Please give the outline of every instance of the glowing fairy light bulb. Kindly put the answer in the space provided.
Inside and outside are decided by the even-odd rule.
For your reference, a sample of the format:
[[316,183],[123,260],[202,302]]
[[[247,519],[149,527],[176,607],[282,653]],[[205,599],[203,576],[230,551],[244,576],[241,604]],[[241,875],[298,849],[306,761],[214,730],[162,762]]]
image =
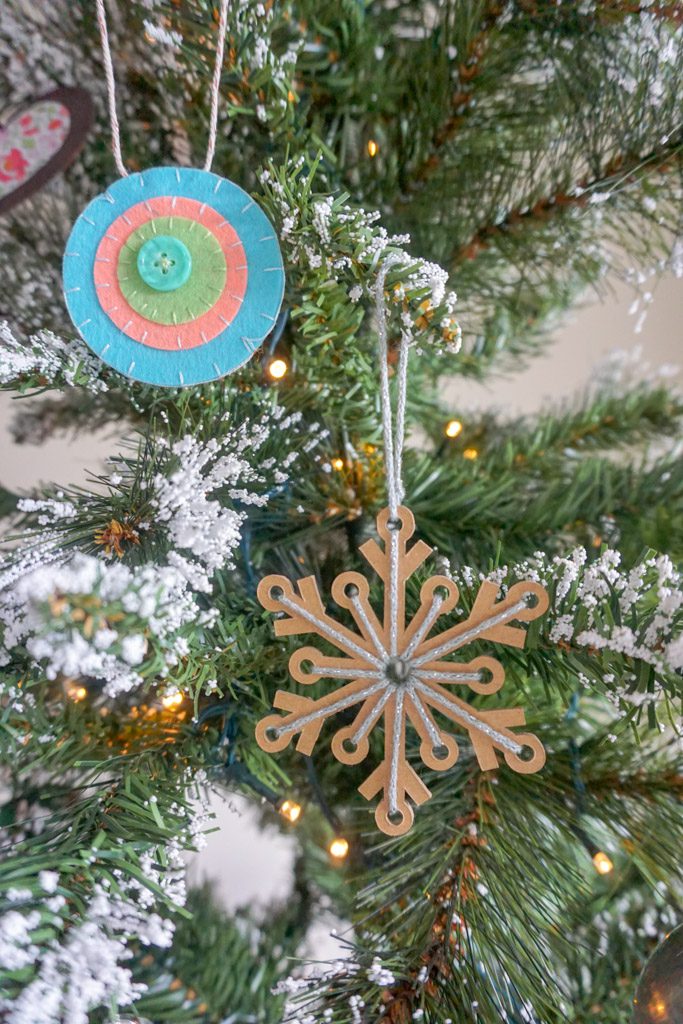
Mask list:
[[444,432],[447,437],[453,439],[459,436],[463,429],[463,425],[458,419],[452,419],[445,425]]
[[279,810],[282,816],[292,824],[296,823],[300,816],[302,809],[300,805],[291,799],[285,799],[280,805]]
[[182,704],[184,697],[180,691],[175,690],[168,693],[162,698],[162,704],[166,709],[173,710],[177,709]]
[[344,467],[344,460],[340,457],[336,457],[331,460],[331,464],[333,468],[337,471],[341,471]]
[[611,859],[605,852],[598,850],[592,857],[592,861],[597,872],[601,875],[607,875],[613,871],[614,865]]
[[270,377],[276,380],[282,379],[286,374],[288,370],[288,365],[285,359],[279,357],[272,360],[271,361],[268,366],[267,371]]
[[83,701],[87,696],[87,688],[81,685],[71,684],[66,691],[69,698],[76,703]]
[[330,843],[328,849],[329,852],[332,857],[337,860],[342,860],[347,857],[349,850],[349,842],[343,837],[335,837]]
[[373,139],[369,139],[367,143],[367,150],[368,154],[371,158],[375,158],[379,151],[379,147],[377,142]]
[[465,448],[462,454],[464,458],[471,461],[478,459],[478,450],[475,448]]
[[666,1001],[656,994],[647,1006],[647,1009],[653,1021],[661,1022],[665,1022],[670,1019],[668,1016],[668,1010]]

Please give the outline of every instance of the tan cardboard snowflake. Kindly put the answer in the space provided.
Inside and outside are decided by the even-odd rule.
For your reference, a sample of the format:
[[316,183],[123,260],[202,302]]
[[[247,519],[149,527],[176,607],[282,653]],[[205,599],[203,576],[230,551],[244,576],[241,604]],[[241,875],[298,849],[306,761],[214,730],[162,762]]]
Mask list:
[[331,743],[332,754],[343,764],[356,764],[367,758],[370,732],[384,720],[384,758],[358,789],[367,800],[382,794],[375,813],[377,826],[389,836],[407,833],[413,822],[413,809],[432,795],[406,758],[405,728],[408,720],[421,738],[420,757],[425,766],[442,772],[453,766],[460,754],[456,739],[440,725],[435,715],[446,718],[467,732],[482,771],[497,768],[499,751],[511,769],[520,773],[536,773],[545,763],[545,751],[539,739],[531,733],[514,733],[511,727],[524,726],[525,714],[521,707],[487,710],[472,707],[454,691],[468,689],[481,694],[494,694],[504,684],[503,666],[492,656],[479,656],[466,663],[448,658],[477,639],[520,648],[525,645],[525,631],[509,623],[531,621],[545,612],[549,603],[545,590],[532,580],[515,584],[499,601],[499,585],[483,581],[468,618],[432,635],[437,620],[455,609],[459,598],[457,585],[445,575],[432,576],[422,585],[419,610],[407,624],[405,612],[406,583],[433,550],[421,540],[407,546],[416,526],[411,511],[401,506],[394,521],[386,508],[377,517],[377,530],[384,546],[369,540],[359,549],[384,583],[384,608],[381,622],[369,601],[369,582],[362,574],[350,571],[338,575],[331,588],[334,601],[351,613],[358,631],[350,629],[326,613],[314,576],[299,580],[296,586],[284,576],[272,575],[261,580],[257,596],[266,610],[281,613],[274,623],[277,636],[315,633],[341,653],[330,657],[311,645],[297,649],[290,658],[289,671],[295,681],[308,686],[324,679],[347,682],[316,699],[278,690],[273,705],[287,714],[266,716],[256,727],[257,743],[268,752],[282,751],[297,734],[296,750],[311,755],[325,721],[358,705],[356,718],[336,730]]

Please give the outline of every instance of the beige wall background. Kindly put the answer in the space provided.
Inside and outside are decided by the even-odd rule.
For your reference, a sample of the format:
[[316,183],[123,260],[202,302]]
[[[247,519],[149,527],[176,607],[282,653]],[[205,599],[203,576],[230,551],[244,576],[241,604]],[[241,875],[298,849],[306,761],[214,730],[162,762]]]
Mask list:
[[[565,401],[589,383],[593,369],[611,349],[642,347],[642,359],[655,366],[683,362],[683,280],[668,276],[658,283],[640,334],[633,333],[638,317],[628,313],[635,294],[619,284],[603,302],[589,295],[580,309],[557,326],[552,347],[520,373],[482,386],[456,381],[447,386],[447,393],[462,408],[495,407],[509,413],[530,413],[544,404]],[[206,849],[191,859],[191,878],[213,878],[223,901],[230,907],[249,903],[266,911],[273,902],[287,897],[294,853],[292,840],[274,819],[273,828],[261,833],[249,808],[240,797],[214,798],[214,805],[220,830],[208,836]],[[116,448],[116,432],[80,436],[76,439],[55,438],[41,447],[13,445],[8,428],[16,401],[37,401],[33,399],[16,399],[0,393],[0,480],[6,487],[26,491],[41,481],[52,480],[61,484],[85,482],[88,470],[97,470],[104,458]],[[334,930],[344,933],[344,923],[324,920],[317,924],[301,954],[323,961],[341,952]]]
[[[581,307],[558,324],[551,348],[520,372],[482,384],[455,380],[446,386],[446,394],[461,408],[493,407],[509,413],[530,413],[542,406],[568,399],[588,384],[594,367],[612,350],[642,348],[642,359],[655,366],[683,362],[683,280],[668,274],[653,286],[653,297],[640,333],[634,333],[640,315],[628,313],[635,297],[633,290],[617,283],[606,298],[599,300],[595,295],[587,295]],[[89,470],[97,470],[106,456],[116,449],[117,430],[80,435],[77,439],[59,436],[42,446],[14,446],[9,431],[9,424],[17,403],[34,403],[40,399],[15,397],[7,393],[0,393],[0,482],[9,489],[29,490],[41,482],[84,483]]]

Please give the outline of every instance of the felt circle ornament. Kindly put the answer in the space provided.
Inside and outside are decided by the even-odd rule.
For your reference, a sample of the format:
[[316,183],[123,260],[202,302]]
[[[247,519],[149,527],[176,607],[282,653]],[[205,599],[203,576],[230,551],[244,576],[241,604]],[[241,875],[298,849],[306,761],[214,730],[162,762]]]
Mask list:
[[74,324],[89,347],[113,368],[133,379],[153,385],[183,387],[219,379],[248,361],[275,325],[284,292],[284,272],[279,245],[272,224],[254,200],[232,182],[203,170],[162,167],[123,177],[90,203],[75,223],[66,246],[63,268],[65,299]]

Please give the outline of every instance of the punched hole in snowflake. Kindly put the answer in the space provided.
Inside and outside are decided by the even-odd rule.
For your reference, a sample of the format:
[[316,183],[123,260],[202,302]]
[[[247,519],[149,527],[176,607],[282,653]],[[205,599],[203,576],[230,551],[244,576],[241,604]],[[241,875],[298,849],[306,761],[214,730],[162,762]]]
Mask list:
[[[434,632],[438,619],[457,610],[458,588],[447,576],[431,577],[421,586],[419,604],[413,615],[406,613],[406,583],[432,552],[420,539],[410,545],[415,526],[411,511],[402,505],[395,520],[384,509],[377,518],[378,539],[365,542],[359,550],[384,584],[383,614],[379,616],[369,601],[369,580],[357,573],[339,575],[332,585],[333,598],[350,612],[355,627],[346,626],[326,611],[314,576],[303,579],[293,585],[283,577],[268,577],[259,584],[258,598],[269,611],[283,614],[275,620],[276,635],[315,634],[338,652],[332,657],[312,647],[300,647],[290,658],[290,675],[299,682],[319,681],[321,695],[313,698],[280,690],[273,701],[279,712],[257,725],[257,742],[272,753],[281,750],[296,738],[297,750],[306,755],[313,751],[327,722],[341,716],[332,738],[332,753],[342,764],[360,764],[370,753],[369,738],[374,729],[384,726],[384,755],[358,789],[368,801],[379,797],[375,812],[377,826],[388,835],[400,835],[411,829],[414,808],[428,800],[431,794],[405,755],[408,729],[419,735],[421,762],[436,771],[448,771],[461,754],[454,736],[443,728],[444,719],[467,734],[481,770],[497,769],[502,757],[511,769],[524,775],[541,769],[546,758],[543,746],[534,734],[514,732],[526,720],[522,707],[488,709],[466,701],[467,690],[486,696],[502,688],[505,676],[502,664],[491,655],[466,657],[471,643],[524,647],[524,627],[511,623],[532,621],[546,610],[549,599],[540,584],[529,580],[517,584],[501,597],[499,584],[483,581],[467,617]],[[313,679],[302,678],[301,661],[313,655]],[[275,730],[276,744],[265,727],[281,722]]]
[[357,752],[358,746],[351,737],[347,736],[342,739],[342,745],[344,752],[350,755],[353,755]]
[[532,746],[528,745],[523,745],[517,753],[517,757],[519,757],[523,762],[527,763],[532,762],[536,755],[534,750]]

